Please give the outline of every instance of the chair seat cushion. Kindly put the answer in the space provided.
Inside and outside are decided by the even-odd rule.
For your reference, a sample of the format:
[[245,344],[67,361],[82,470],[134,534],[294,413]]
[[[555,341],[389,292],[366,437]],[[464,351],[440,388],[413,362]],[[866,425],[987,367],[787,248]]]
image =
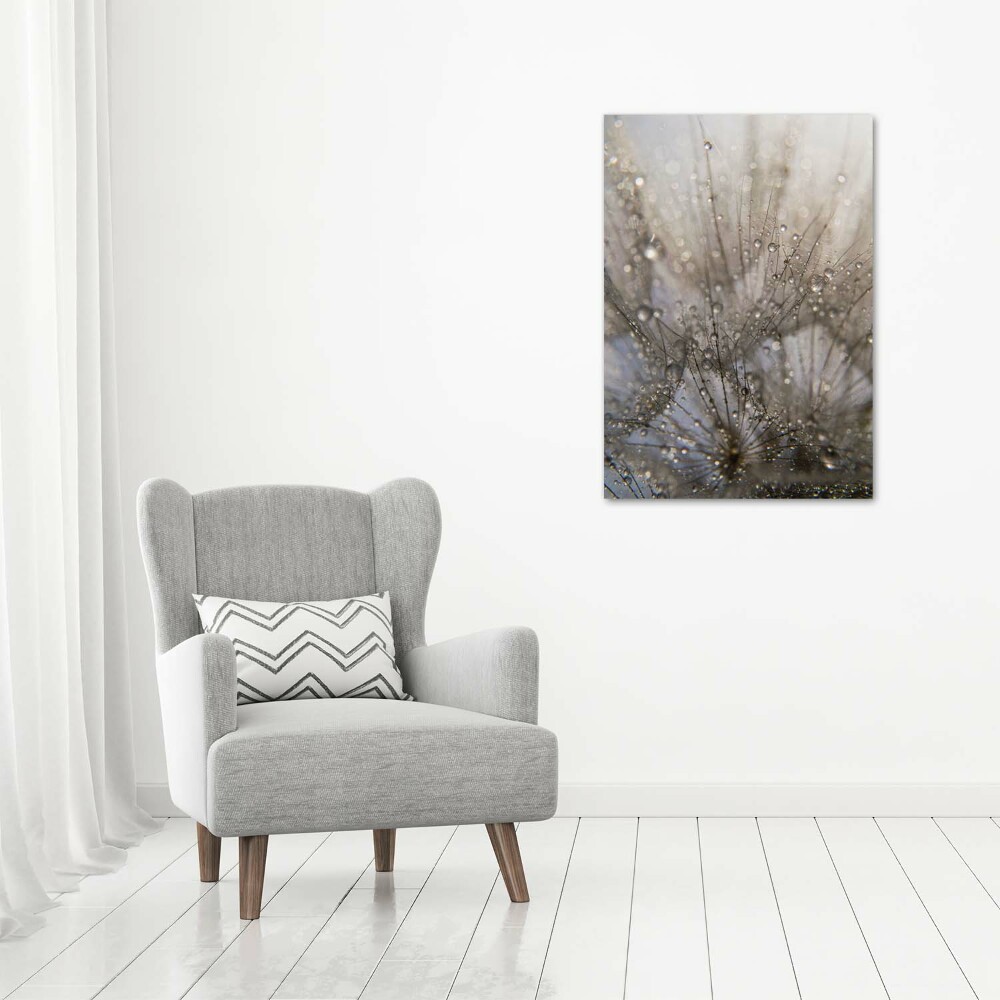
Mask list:
[[208,828],[218,836],[525,821],[550,818],[556,810],[557,743],[554,734],[541,727],[426,703],[355,699],[328,699],[247,705],[237,708],[237,729],[212,744],[208,758]]

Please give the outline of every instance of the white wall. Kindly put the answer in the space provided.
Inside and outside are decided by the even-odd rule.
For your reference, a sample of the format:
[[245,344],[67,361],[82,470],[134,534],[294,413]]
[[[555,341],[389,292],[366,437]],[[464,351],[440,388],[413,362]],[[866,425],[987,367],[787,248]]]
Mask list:
[[[986,84],[995,61],[987,31],[966,30],[970,5],[854,3],[767,7],[729,0],[712,4],[378,3],[112,0],[110,9],[114,220],[124,486],[129,501],[143,478],[165,474],[195,490],[251,482],[317,482],[365,490],[396,475],[421,475],[437,487],[446,527],[428,615],[430,640],[505,622],[533,624],[543,648],[541,721],[559,734],[565,782],[950,783],[997,781],[1000,767],[997,546],[996,378],[1000,357],[995,315],[998,133]],[[602,500],[602,117],[603,112],[871,111],[877,119],[877,498],[874,502],[618,503]],[[131,522],[127,541],[140,781],[164,781],[148,598]]]

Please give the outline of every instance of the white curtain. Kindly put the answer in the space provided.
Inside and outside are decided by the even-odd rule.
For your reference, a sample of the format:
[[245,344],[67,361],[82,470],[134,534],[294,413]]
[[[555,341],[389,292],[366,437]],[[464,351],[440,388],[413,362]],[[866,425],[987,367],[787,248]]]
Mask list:
[[101,0],[0,0],[0,535],[0,936],[28,933],[42,921],[37,912],[51,905],[49,892],[70,890],[82,875],[114,870],[125,861],[125,849],[158,825],[136,805],[125,609],[115,387],[105,3]]

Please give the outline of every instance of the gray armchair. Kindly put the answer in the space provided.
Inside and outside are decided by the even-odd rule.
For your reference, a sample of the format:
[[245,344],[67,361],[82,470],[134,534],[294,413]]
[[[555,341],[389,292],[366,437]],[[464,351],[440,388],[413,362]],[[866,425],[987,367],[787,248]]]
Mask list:
[[[368,494],[322,487],[262,486],[218,490],[192,495],[170,479],[144,482],[138,496],[139,533],[155,617],[158,676],[170,792],[175,803],[197,820],[201,878],[218,881],[220,837],[239,836],[241,918],[259,917],[268,834],[373,828],[377,871],[392,871],[396,829],[419,826],[485,823],[512,902],[529,899],[513,823],[551,818],[556,809],[557,747],[554,734],[536,725],[538,652],[536,634],[525,628],[494,629],[427,647],[424,635],[425,604],[440,537],[440,510],[433,489],[417,479],[395,480]],[[193,593],[280,602],[343,598],[389,591],[397,660],[413,703],[361,697],[237,705],[235,652],[229,638],[201,631]]]

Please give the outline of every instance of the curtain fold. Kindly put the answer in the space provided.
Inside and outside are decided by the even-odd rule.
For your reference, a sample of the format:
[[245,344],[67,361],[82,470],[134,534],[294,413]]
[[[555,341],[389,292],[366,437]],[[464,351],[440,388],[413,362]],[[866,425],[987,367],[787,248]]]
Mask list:
[[31,932],[54,891],[70,891],[82,875],[113,871],[125,861],[125,850],[159,825],[136,806],[117,441],[111,241],[105,0],[6,0],[0,7],[0,105],[4,142],[0,157],[0,632],[0,936]]

